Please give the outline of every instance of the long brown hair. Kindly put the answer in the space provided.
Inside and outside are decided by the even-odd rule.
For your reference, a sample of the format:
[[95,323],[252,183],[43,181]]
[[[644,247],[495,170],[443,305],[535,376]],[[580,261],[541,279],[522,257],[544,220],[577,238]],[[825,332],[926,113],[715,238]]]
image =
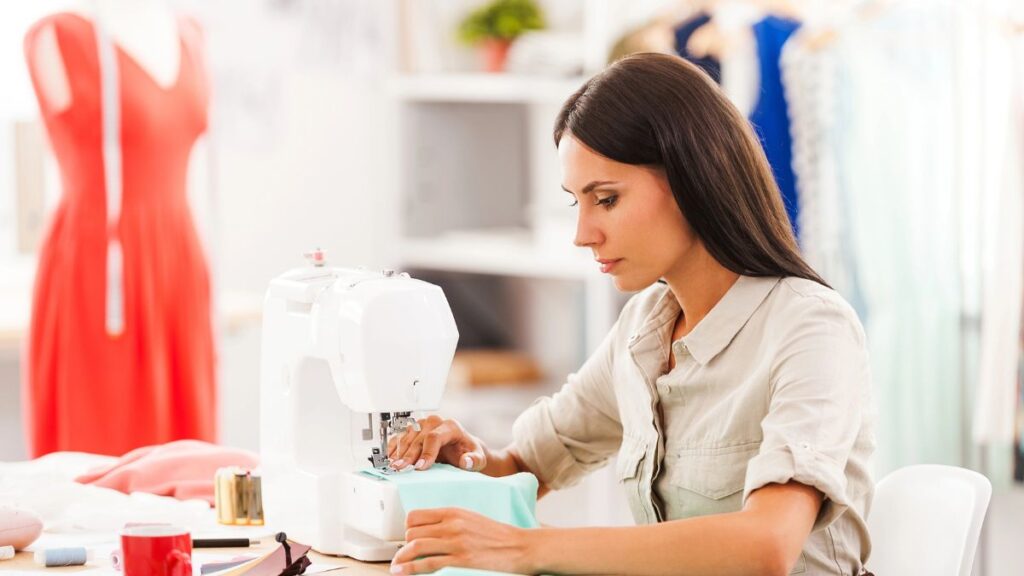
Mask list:
[[662,166],[680,211],[713,258],[730,271],[749,276],[801,277],[828,286],[801,257],[770,166],[749,124],[707,75],[680,57],[646,52],[623,58],[590,79],[564,103],[553,129],[556,147],[566,131],[596,152],[619,163]]

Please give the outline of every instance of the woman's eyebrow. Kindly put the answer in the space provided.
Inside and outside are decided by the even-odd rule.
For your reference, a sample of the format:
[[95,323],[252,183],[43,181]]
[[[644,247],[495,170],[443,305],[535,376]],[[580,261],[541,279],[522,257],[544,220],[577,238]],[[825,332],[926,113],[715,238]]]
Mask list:
[[[583,195],[587,194],[597,187],[601,186],[619,184],[619,181],[593,181],[584,186],[581,192]],[[572,195],[572,191],[571,191],[562,184],[562,189]]]

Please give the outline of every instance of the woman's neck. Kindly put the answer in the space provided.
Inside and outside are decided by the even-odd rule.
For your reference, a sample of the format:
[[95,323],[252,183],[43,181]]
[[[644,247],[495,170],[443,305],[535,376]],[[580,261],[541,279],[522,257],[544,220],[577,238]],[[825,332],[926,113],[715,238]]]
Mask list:
[[673,335],[673,341],[686,335],[709,313],[739,278],[739,274],[726,269],[712,257],[702,245],[698,247],[686,263],[665,276],[664,278],[682,310]]

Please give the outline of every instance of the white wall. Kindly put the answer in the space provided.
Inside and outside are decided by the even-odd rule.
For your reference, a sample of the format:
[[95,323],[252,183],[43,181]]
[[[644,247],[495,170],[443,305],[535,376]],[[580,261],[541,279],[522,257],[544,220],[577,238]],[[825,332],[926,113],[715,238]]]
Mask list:
[[[219,228],[214,234],[220,286],[230,289],[262,291],[271,277],[292,266],[302,264],[301,253],[320,244],[335,262],[373,264],[389,259],[388,240],[394,237],[394,204],[388,160],[395,147],[386,138],[391,119],[383,88],[389,53],[383,48],[353,47],[331,63],[306,58],[296,35],[315,13],[279,13],[259,4],[228,2],[196,10],[204,18],[215,93],[211,131]],[[366,26],[382,26],[387,14],[382,8],[377,20],[363,19]]]
[[[270,279],[287,269],[304,264],[302,253],[316,246],[326,249],[331,262],[348,265],[387,266],[392,264],[398,212],[394,198],[393,171],[388,168],[396,146],[387,139],[392,126],[391,105],[384,90],[389,57],[382,35],[388,14],[386,2],[375,11],[364,10],[345,25],[336,24],[355,3],[333,3],[329,14],[308,4],[283,13],[260,4],[229,2],[195,7],[207,31],[209,58],[215,92],[211,130],[213,211],[211,241],[217,285],[225,291],[263,292]],[[259,325],[252,325],[221,340],[221,438],[224,443],[254,449],[258,448]],[[357,46],[352,40],[325,48],[332,36],[310,25],[312,20],[335,24],[366,42]],[[296,36],[303,32],[315,37],[302,40]]]

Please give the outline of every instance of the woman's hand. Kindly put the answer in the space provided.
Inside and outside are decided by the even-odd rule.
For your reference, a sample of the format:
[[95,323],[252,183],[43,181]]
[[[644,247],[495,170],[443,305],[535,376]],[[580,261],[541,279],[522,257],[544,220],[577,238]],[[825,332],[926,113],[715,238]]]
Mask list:
[[427,469],[436,461],[449,464],[466,470],[481,471],[487,464],[486,449],[480,441],[465,430],[457,421],[433,415],[417,421],[420,426],[419,432],[409,428],[402,434],[389,439],[388,452],[392,468],[400,470],[413,466],[419,470]]
[[516,527],[498,522],[476,513],[457,508],[414,510],[407,515],[406,543],[396,554],[391,565],[391,574],[409,575],[434,572],[446,566],[481,569],[520,574],[531,574],[536,572],[530,562],[530,530]]

